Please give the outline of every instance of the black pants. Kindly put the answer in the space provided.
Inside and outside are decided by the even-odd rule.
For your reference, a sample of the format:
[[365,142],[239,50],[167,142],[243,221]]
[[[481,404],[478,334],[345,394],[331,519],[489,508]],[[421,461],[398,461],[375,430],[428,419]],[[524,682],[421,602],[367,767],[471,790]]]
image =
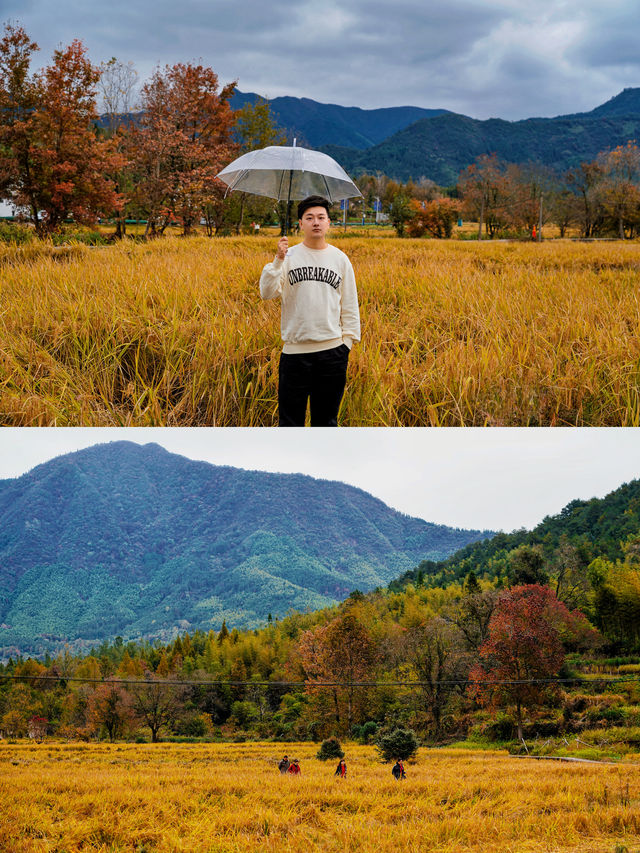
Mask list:
[[296,354],[281,354],[279,365],[279,387],[278,392],[279,414],[279,426],[304,426],[307,404],[310,399],[311,426],[337,426],[337,416],[341,400],[344,392],[349,353],[349,348],[344,344],[337,347],[319,352]]

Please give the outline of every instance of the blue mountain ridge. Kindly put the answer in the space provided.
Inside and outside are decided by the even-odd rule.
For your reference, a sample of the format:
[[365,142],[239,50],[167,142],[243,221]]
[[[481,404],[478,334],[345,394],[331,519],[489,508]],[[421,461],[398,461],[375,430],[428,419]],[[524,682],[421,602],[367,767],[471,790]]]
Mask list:
[[67,643],[82,647],[119,635],[129,638],[167,639],[182,630],[219,629],[223,619],[238,627],[254,627],[291,609],[316,609],[340,601],[356,588],[367,591],[384,584],[426,559],[442,559],[464,545],[492,535],[490,531],[466,531],[433,524],[399,513],[359,488],[298,474],[272,474],[193,461],[152,444],[117,441],[58,457],[13,480],[0,481],[0,653],[37,652]]

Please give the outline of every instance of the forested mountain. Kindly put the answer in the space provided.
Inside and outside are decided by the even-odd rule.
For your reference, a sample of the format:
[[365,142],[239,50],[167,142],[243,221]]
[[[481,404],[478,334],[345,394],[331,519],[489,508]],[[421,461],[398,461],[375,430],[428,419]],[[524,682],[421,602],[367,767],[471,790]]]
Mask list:
[[0,651],[38,651],[65,641],[94,641],[112,637],[171,637],[177,630],[218,629],[225,618],[238,627],[255,625],[291,609],[319,608],[339,601],[355,588],[367,591],[387,582],[423,559],[438,559],[489,533],[451,529],[398,513],[359,488],[299,475],[270,474],[194,462],[155,445],[115,442],[59,457],[14,480],[0,481]]
[[510,533],[498,533],[489,540],[468,545],[444,561],[428,562],[390,585],[398,589],[408,582],[415,581],[419,574],[436,585],[464,579],[471,570],[478,577],[508,583],[512,567],[514,553],[523,546],[537,550],[542,558],[541,571],[553,574],[570,549],[574,557],[585,569],[590,562],[599,557],[611,563],[621,560],[626,556],[622,546],[635,536],[640,536],[640,480],[632,480],[601,499],[573,500],[557,515],[547,517],[531,531],[521,530]]
[[[405,127],[420,119],[444,114],[449,111],[441,109],[429,109],[407,106],[364,110],[358,107],[346,107],[333,104],[322,104],[308,98],[278,97],[269,101],[271,111],[276,124],[287,131],[289,139],[296,137],[298,145],[316,148],[328,145],[340,145],[360,150],[375,145]],[[243,93],[236,90],[230,102],[233,109],[239,109],[248,103],[254,103],[261,98],[256,93]]]
[[[345,169],[353,175],[382,173],[393,179],[404,181],[426,177],[443,186],[455,185],[461,171],[483,154],[496,153],[500,159],[516,163],[535,162],[563,171],[593,160],[601,152],[640,138],[640,88],[627,88],[610,100],[590,111],[551,118],[530,118],[519,121],[507,121],[497,118],[478,120],[443,109],[430,109],[408,106],[364,110],[360,108],[320,103],[307,98],[279,97],[269,101],[274,122],[286,132],[289,140],[296,136],[299,145],[321,149],[337,159]],[[259,100],[259,94],[236,91],[230,102],[234,110]],[[136,116],[127,117],[135,122]]]
[[560,118],[588,117],[592,118],[613,117],[621,117],[636,116],[640,115],[640,88],[625,88],[622,92],[612,98],[608,101],[588,112],[564,116]]
[[426,177],[443,186],[455,185],[461,172],[481,155],[496,153],[499,159],[515,163],[534,162],[551,167],[561,172],[595,159],[599,153],[640,137],[640,114],[621,116],[611,113],[595,116],[590,113],[584,116],[550,119],[535,118],[514,122],[495,119],[481,121],[460,115],[449,114],[417,121],[379,144],[364,151],[326,146],[324,150],[338,159],[343,167],[352,174],[381,172],[397,180],[404,181]]
[[[443,186],[455,185],[461,171],[483,154],[496,153],[500,159],[516,163],[535,162],[563,171],[594,159],[601,152],[640,137],[640,88],[630,88],[589,112],[550,118],[533,118],[511,122],[496,118],[482,121],[441,109],[431,110],[409,107],[368,110],[321,104],[308,99],[276,98],[270,102],[275,121],[292,136],[298,133],[298,143],[320,148],[336,158],[351,175],[380,172],[401,181],[426,177]],[[258,95],[236,92],[231,106],[238,108],[257,99]]]

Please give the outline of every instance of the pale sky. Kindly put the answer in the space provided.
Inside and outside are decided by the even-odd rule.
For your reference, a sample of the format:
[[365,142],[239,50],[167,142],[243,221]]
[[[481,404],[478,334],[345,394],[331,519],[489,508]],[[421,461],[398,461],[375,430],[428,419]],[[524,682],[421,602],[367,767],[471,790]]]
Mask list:
[[144,78],[159,64],[201,60],[215,70],[223,84],[237,79],[239,89],[271,98],[284,95],[365,108],[405,105],[447,109],[477,118],[501,117],[507,120],[591,110],[628,87],[640,86],[640,8],[638,0],[548,0],[542,3],[507,0],[327,0],[322,2],[278,0],[142,0],[101,3],[73,0],[0,0],[0,20],[21,23],[42,49],[42,65],[48,62],[54,48],[80,37],[95,64],[112,57],[133,62]]
[[524,428],[476,429],[447,428],[319,429],[93,428],[5,428],[0,429],[0,479],[17,477],[52,457],[100,443],[117,440],[155,442],[176,453],[215,464],[285,473],[298,473],[345,482],[368,491],[392,507],[431,522],[461,527],[510,531],[522,527],[531,529],[547,515],[557,514],[570,500],[602,497],[625,482],[640,477],[640,430],[615,428],[547,429]]

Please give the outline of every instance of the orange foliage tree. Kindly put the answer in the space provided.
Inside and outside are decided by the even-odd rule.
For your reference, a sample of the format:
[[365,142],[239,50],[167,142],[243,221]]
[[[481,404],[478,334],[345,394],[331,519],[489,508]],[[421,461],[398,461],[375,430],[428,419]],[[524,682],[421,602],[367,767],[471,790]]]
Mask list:
[[5,28],[4,36],[0,42],[0,111],[2,118],[0,125],[0,191],[3,197],[17,204],[26,205],[34,222],[38,221],[38,205],[32,173],[32,152],[35,145],[35,138],[33,117],[39,101],[38,89],[29,75],[29,71],[32,54],[38,50],[38,45],[29,38],[23,29],[9,24]]
[[132,130],[130,154],[137,178],[136,200],[148,217],[147,233],[162,233],[173,217],[181,222],[185,234],[189,234],[202,213],[203,206],[214,198],[222,198],[226,187],[214,177],[233,157],[238,148],[233,139],[234,114],[228,103],[235,87],[235,81],[218,92],[218,78],[212,69],[197,65],[179,63],[157,71],[143,87],[141,95],[142,116],[139,128]]
[[[375,645],[367,628],[350,608],[326,625],[302,633],[298,645],[298,652],[305,674],[307,691],[321,699],[319,705],[328,713],[329,709],[323,699],[329,695],[332,700],[335,725],[338,731],[350,731],[357,711],[364,702],[363,690],[354,683],[368,678],[377,656]],[[329,686],[320,686],[322,682],[329,682]]]
[[407,231],[410,237],[420,237],[426,234],[436,238],[451,238],[453,225],[460,215],[461,205],[457,200],[445,197],[427,201],[411,200],[411,208],[412,216],[407,225]]
[[629,141],[626,145],[619,146],[613,150],[599,155],[599,162],[602,168],[604,181],[601,190],[601,198],[605,211],[617,226],[619,239],[625,239],[625,229],[628,228],[631,236],[640,223],[640,150],[634,142]]
[[135,717],[132,700],[130,695],[121,683],[108,681],[98,686],[88,697],[86,715],[89,729],[93,731],[99,731],[102,727],[107,733],[109,740],[113,742],[117,737],[123,735],[133,724]]
[[0,47],[0,106],[10,121],[3,123],[0,139],[2,150],[0,181],[5,194],[16,206],[25,210],[38,232],[55,230],[69,215],[79,222],[92,222],[99,216],[118,208],[122,202],[108,175],[121,160],[110,142],[98,139],[94,123],[97,118],[96,89],[99,73],[86,57],[86,49],[77,38],[68,47],[55,50],[52,63],[36,75],[30,76],[29,69],[31,58],[37,47],[20,27],[7,26]]
[[463,200],[466,215],[479,223],[478,238],[482,239],[482,229],[484,224],[487,235],[492,238],[505,223],[505,206],[508,194],[506,171],[506,165],[499,160],[495,154],[482,155],[460,175],[458,187]]

